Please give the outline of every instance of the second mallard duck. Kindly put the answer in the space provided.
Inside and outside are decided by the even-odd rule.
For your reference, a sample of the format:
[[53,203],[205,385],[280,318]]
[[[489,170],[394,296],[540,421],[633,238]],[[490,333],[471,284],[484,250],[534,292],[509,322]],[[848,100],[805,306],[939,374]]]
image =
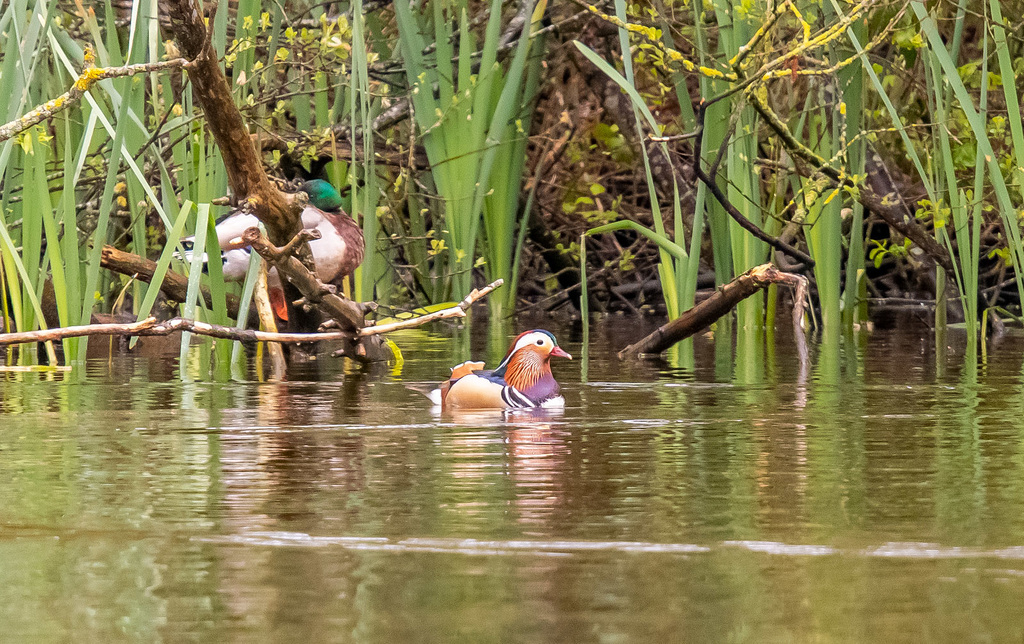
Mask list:
[[[303,183],[300,190],[309,196],[309,202],[302,212],[302,225],[305,230],[318,230],[322,237],[309,243],[318,277],[323,283],[340,287],[344,278],[352,273],[363,262],[365,243],[361,228],[343,209],[343,200],[339,192],[327,181],[315,179]],[[235,211],[219,219],[216,228],[223,264],[225,281],[242,281],[248,268],[251,250],[242,244],[240,238],[246,229],[259,225],[259,220],[250,213]],[[277,272],[273,269],[268,276],[271,298],[279,318],[288,319]],[[185,262],[191,261],[192,237],[182,240],[186,250]]]

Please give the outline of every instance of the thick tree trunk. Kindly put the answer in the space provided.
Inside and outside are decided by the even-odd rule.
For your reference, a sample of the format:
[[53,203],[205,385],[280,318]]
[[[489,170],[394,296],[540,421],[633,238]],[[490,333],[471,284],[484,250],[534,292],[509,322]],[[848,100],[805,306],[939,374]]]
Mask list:
[[191,61],[187,67],[189,78],[194,87],[193,95],[200,104],[223,157],[233,195],[237,201],[247,200],[252,207],[253,214],[266,225],[270,242],[282,246],[297,234],[301,226],[301,207],[292,196],[281,192],[269,181],[242,117],[234,102],[230,86],[220,67],[205,25],[202,6],[197,0],[170,0],[166,5],[176,39],[184,55]]

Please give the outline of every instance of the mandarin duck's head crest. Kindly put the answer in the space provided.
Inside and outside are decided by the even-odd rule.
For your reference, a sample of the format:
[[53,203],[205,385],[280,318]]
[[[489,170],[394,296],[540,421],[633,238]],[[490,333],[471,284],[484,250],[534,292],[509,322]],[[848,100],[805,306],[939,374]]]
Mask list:
[[495,373],[504,373],[512,362],[527,362],[534,363],[542,369],[550,370],[549,362],[551,357],[561,357],[572,359],[571,355],[559,347],[553,334],[545,330],[537,329],[522,333],[513,341],[508,352],[497,369]]

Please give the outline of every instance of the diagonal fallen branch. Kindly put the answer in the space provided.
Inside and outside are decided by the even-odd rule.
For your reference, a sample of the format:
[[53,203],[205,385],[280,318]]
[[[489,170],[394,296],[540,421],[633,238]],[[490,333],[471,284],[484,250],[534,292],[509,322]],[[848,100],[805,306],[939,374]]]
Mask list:
[[295,286],[302,295],[305,303],[319,305],[323,311],[338,322],[340,327],[349,332],[349,337],[355,336],[363,325],[365,312],[362,306],[334,292],[320,281],[293,253],[295,249],[308,240],[316,238],[314,231],[302,230],[282,248],[275,247],[256,227],[251,227],[242,234],[242,242],[254,250],[272,266],[276,267],[282,278]]
[[617,354],[620,359],[633,358],[646,354],[659,354],[678,342],[695,334],[732,310],[739,302],[771,284],[783,284],[796,288],[793,311],[794,332],[796,337],[801,360],[806,360],[806,343],[802,330],[803,307],[807,297],[807,278],[791,273],[785,273],[770,264],[764,264],[753,268],[716,290],[713,295],[639,341],[626,347]]

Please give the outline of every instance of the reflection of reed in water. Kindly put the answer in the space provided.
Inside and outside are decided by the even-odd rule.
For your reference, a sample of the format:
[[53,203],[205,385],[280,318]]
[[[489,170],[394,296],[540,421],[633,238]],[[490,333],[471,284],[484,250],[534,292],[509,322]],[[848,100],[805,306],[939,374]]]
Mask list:
[[[274,534],[290,531],[314,533],[328,522],[343,534],[358,517],[358,501],[366,492],[368,477],[367,450],[379,453],[385,449],[372,444],[375,438],[340,422],[356,420],[348,414],[365,402],[366,387],[358,385],[358,379],[347,375],[342,382],[280,382],[244,387],[245,398],[233,401],[231,408],[223,410],[219,432],[221,477],[220,530],[244,540],[261,531]],[[354,568],[360,560],[296,552],[287,548],[227,548],[218,552],[218,595],[230,615],[247,618],[268,629],[280,616],[293,614],[302,596],[333,597],[340,615],[357,613],[347,604],[355,593]],[[315,641],[324,639],[317,622],[308,622],[289,634],[289,638]],[[353,628],[355,624],[342,621],[343,628]]]

